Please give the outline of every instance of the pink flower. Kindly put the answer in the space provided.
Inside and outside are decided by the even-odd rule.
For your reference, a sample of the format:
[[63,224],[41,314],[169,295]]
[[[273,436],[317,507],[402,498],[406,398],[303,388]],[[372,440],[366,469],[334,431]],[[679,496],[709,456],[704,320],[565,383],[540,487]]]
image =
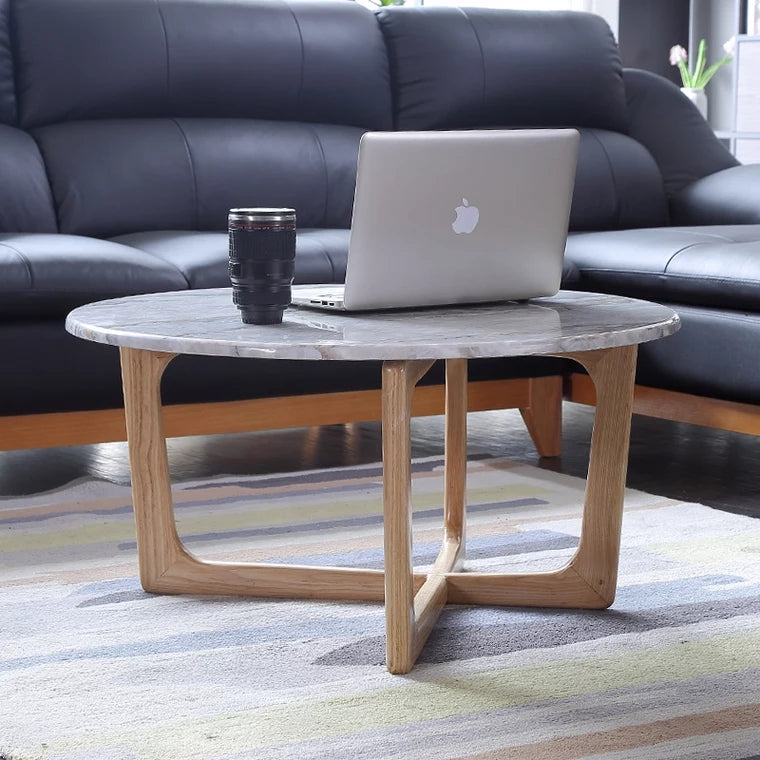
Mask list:
[[688,54],[686,49],[679,45],[676,45],[670,48],[670,64],[674,66],[678,65],[681,61],[685,63],[688,59]]

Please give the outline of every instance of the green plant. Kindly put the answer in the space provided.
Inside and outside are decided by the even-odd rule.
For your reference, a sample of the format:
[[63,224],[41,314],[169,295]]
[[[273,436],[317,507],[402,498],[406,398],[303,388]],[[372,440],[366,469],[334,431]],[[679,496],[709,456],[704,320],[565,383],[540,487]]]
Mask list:
[[719,68],[731,60],[735,49],[735,38],[731,37],[723,46],[726,55],[715,63],[708,67],[706,66],[707,50],[706,40],[702,39],[699,43],[697,57],[693,70],[690,71],[687,65],[688,59],[688,51],[680,45],[673,46],[670,50],[670,65],[678,66],[681,76],[684,88],[698,89],[704,89]]

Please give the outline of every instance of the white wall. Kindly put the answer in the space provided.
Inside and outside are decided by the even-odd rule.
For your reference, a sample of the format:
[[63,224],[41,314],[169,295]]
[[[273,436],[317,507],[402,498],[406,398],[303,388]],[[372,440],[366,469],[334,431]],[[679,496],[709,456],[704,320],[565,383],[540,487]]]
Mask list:
[[619,20],[619,0],[590,0],[588,10],[602,16],[607,22],[611,28],[616,40],[618,36]]

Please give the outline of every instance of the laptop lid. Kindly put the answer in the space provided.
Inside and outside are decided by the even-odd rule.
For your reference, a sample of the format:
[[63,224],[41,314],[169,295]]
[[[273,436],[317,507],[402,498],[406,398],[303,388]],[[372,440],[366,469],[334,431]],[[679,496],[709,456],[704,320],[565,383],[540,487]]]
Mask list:
[[361,138],[343,305],[348,310],[380,309],[520,299],[554,295],[560,286],[579,139],[577,130],[478,130],[439,132],[368,132]]

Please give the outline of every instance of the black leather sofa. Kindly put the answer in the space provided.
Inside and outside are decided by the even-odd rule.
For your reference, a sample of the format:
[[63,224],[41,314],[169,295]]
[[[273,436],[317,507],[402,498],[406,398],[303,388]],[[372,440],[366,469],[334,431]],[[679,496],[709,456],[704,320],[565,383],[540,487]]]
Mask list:
[[[752,348],[760,336],[760,166],[738,166],[691,104],[669,83],[647,72],[623,69],[613,37],[601,18],[585,14],[395,7],[374,13],[348,0],[0,0],[0,407],[0,449],[110,439],[123,436],[117,351],[70,337],[63,329],[66,312],[84,302],[136,293],[227,285],[226,215],[230,206],[293,206],[299,217],[296,282],[339,282],[344,278],[358,140],[365,130],[576,126],[582,134],[564,286],[644,297],[673,304],[683,317],[679,335],[641,348],[640,383],[666,392],[670,411],[682,393],[690,410],[695,395],[751,418],[760,396],[760,381]],[[228,360],[183,356],[169,366],[164,386],[169,434],[339,421],[376,415],[377,365]],[[556,453],[562,364],[549,360],[472,362],[473,407],[520,406],[544,453]],[[591,400],[578,376],[565,392],[577,400]]]

